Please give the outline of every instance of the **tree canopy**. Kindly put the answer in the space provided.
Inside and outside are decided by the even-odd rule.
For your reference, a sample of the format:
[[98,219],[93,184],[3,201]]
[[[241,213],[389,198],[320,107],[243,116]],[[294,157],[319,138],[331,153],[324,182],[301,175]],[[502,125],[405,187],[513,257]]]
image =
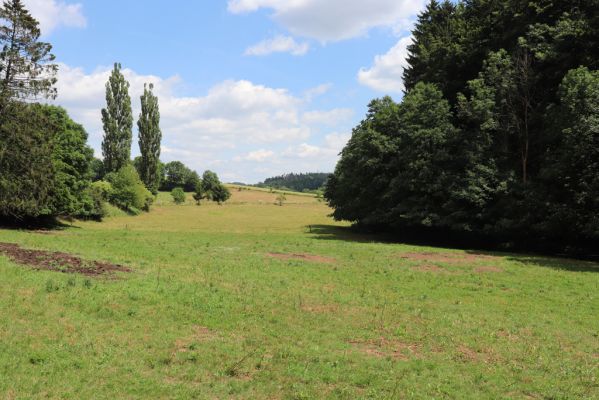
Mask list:
[[490,239],[525,246],[532,243],[561,248],[599,239],[599,207],[597,194],[599,121],[597,69],[599,65],[599,0],[580,2],[467,0],[455,3],[431,1],[418,19],[409,51],[408,66],[404,72],[406,92],[400,104],[387,97],[372,101],[365,119],[356,127],[326,188],[326,197],[333,208],[336,219],[387,229],[425,228],[465,234],[482,235]]

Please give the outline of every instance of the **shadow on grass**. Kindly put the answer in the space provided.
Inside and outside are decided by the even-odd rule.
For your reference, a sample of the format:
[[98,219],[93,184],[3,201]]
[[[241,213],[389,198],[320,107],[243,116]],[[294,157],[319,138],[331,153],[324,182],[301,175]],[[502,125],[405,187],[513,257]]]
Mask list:
[[343,241],[361,243],[404,244],[419,246],[451,248],[463,250],[472,255],[484,255],[504,257],[511,261],[516,261],[526,265],[543,267],[576,272],[599,272],[599,255],[591,254],[553,254],[546,252],[532,255],[528,249],[517,249],[507,248],[500,244],[486,242],[478,238],[454,236],[447,234],[434,234],[428,235],[426,231],[407,232],[403,234],[378,233],[361,230],[354,227],[343,227],[332,225],[310,225],[306,229],[319,240]]
[[26,219],[20,219],[22,220],[0,218],[0,229],[11,230],[20,230],[40,232],[44,232],[61,231],[67,229],[81,229],[73,224],[76,220],[68,220],[64,221],[54,218]]

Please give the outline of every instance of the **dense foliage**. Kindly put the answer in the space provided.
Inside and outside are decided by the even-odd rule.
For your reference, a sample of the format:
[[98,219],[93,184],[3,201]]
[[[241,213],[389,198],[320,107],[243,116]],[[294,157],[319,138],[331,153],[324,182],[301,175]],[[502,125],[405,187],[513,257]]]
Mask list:
[[116,172],[129,163],[132,143],[132,130],[133,120],[129,90],[130,85],[125,78],[122,73],[120,64],[115,63],[114,68],[106,85],[106,99],[107,107],[102,110],[102,121],[105,134],[102,144],[102,148],[104,159],[105,172]]
[[419,19],[404,76],[407,93],[400,104],[387,97],[372,101],[366,118],[356,128],[326,189],[326,196],[334,210],[334,218],[371,226],[404,231],[410,228],[466,234],[524,246],[581,246],[599,240],[599,82],[597,69],[599,65],[599,1],[578,2],[470,0],[456,3],[432,1]]
[[160,190],[165,191],[170,191],[177,187],[181,187],[187,192],[194,192],[197,188],[200,182],[199,175],[179,161],[173,161],[164,165],[164,176],[160,186]]
[[314,191],[322,188],[331,174],[325,173],[302,173],[298,174],[292,173],[266,179],[264,182],[257,185],[259,187],[269,187],[277,189],[286,189],[300,192],[309,191]]
[[72,121],[63,108],[36,104],[11,103],[7,109],[10,113],[9,117],[2,118],[0,127],[0,216],[19,219],[55,216],[74,216],[84,218],[101,218],[101,209],[96,206],[89,190],[91,179],[89,167],[93,152],[86,144],[87,134],[82,126]]
[[223,184],[221,182],[216,173],[208,170],[204,172],[200,183],[197,187],[194,197],[198,204],[204,199],[216,202],[220,204],[225,202],[231,198],[231,194],[228,188]]
[[182,204],[186,202],[186,196],[185,191],[181,188],[176,188],[171,191],[171,195],[175,204]]
[[159,171],[161,143],[162,134],[160,128],[160,114],[159,110],[158,99],[153,93],[153,85],[144,86],[144,93],[141,97],[141,113],[138,120],[139,138],[139,144],[141,155],[139,163],[138,171],[142,180],[146,186],[153,194],[157,194],[160,183],[160,178]]
[[106,182],[110,183],[112,189],[109,194],[109,201],[118,207],[133,214],[138,214],[142,211],[148,211],[153,201],[154,197],[146,188],[140,178],[136,170],[131,164],[127,164],[116,172],[111,172],[105,176]]

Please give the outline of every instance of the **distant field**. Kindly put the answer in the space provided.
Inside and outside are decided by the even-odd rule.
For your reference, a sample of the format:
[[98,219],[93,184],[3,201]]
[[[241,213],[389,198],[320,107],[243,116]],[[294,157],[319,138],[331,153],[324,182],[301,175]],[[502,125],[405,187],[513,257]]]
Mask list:
[[[233,190],[231,201],[226,205],[204,204],[196,206],[188,194],[188,204],[175,207],[167,193],[160,194],[152,212],[138,217],[114,216],[102,223],[74,222],[72,227],[52,232],[0,231],[0,243],[20,244],[22,248],[55,251],[130,268],[132,272],[118,272],[116,276],[91,276],[36,270],[18,264],[0,254],[0,399],[537,399],[599,399],[599,265],[587,262],[518,255],[458,251],[379,242],[376,237],[355,235],[328,217],[331,210],[312,195],[288,194],[285,206],[273,205],[278,194],[263,190]],[[45,266],[49,269],[66,270],[66,255]],[[17,247],[4,245],[15,254]]]

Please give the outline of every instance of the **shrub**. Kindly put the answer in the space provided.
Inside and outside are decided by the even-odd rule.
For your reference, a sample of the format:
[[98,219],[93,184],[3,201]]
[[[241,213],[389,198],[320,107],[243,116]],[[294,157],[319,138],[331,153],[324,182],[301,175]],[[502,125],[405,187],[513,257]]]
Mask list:
[[181,204],[185,203],[186,199],[186,197],[185,193],[183,189],[179,187],[172,189],[171,195],[173,199],[176,204]]
[[150,191],[146,189],[137,172],[133,166],[129,164],[123,167],[118,172],[106,174],[105,180],[112,185],[112,191],[109,197],[109,201],[116,206],[133,214],[137,214],[142,210],[148,212],[153,201],[153,197]]
[[287,200],[285,195],[283,194],[279,194],[276,199],[276,204],[280,206],[283,206],[284,202]]

